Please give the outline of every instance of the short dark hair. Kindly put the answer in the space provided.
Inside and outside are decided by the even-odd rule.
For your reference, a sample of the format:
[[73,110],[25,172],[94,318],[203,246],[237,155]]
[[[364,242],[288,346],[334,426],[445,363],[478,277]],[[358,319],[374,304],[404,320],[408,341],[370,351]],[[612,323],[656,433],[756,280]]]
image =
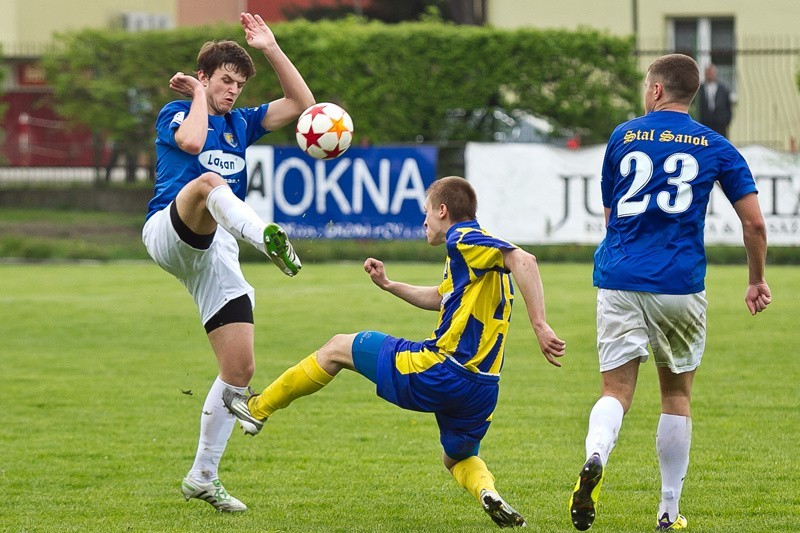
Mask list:
[[675,100],[689,105],[698,91],[700,83],[699,68],[694,59],[684,54],[669,54],[660,57],[651,64],[648,71],[652,81],[659,82],[663,85],[665,92]]
[[433,207],[443,204],[447,207],[451,221],[458,222],[476,219],[477,203],[477,196],[473,188],[466,179],[456,176],[448,176],[435,181],[430,185],[427,191],[427,195]]
[[247,79],[253,77],[256,72],[252,58],[244,48],[235,41],[227,40],[221,41],[211,41],[204,43],[198,54],[197,61],[197,67],[198,71],[203,71],[207,77],[211,77],[215,71],[224,65],[231,65],[236,73],[243,75]]

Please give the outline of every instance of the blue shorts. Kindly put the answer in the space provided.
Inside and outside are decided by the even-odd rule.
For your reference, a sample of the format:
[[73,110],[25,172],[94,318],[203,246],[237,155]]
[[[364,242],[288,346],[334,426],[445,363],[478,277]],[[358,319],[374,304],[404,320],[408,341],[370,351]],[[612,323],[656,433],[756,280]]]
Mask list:
[[375,383],[378,395],[391,403],[408,410],[434,413],[440,430],[440,441],[446,454],[451,458],[458,461],[477,454],[482,439],[488,430],[498,397],[499,377],[476,374],[465,369],[456,363],[429,350],[420,342],[414,342],[373,331],[357,333],[352,346],[353,362],[357,371]]

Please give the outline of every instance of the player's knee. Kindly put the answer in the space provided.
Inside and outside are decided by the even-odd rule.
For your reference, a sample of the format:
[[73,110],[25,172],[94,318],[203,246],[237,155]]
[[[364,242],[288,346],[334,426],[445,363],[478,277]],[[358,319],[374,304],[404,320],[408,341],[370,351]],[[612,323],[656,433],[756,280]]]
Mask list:
[[333,363],[339,365],[343,365],[352,364],[352,335],[342,334],[336,334],[321,348],[317,351],[317,356],[319,364],[328,363]]
[[662,413],[675,415],[678,416],[691,416],[690,401],[690,397],[683,395],[668,395],[662,394],[661,400],[662,408]]
[[623,410],[623,414],[626,414],[629,410],[632,404],[633,397],[632,394],[628,394],[627,391],[620,391],[608,388],[604,388],[602,392],[601,397],[610,397],[616,399],[620,404]]
[[245,387],[250,383],[255,372],[255,362],[238,365],[236,368],[229,368],[221,369],[220,376],[227,384],[238,387]]
[[220,175],[215,172],[207,172],[202,174],[196,179],[194,181],[205,190],[209,193],[216,187],[218,187],[221,185],[226,185],[227,183]]
[[178,194],[176,200],[191,204],[195,204],[204,202],[213,189],[221,185],[226,185],[225,180],[218,174],[211,172],[206,172],[185,185]]
[[213,172],[206,172],[191,182],[193,186],[197,187],[203,196],[207,196],[213,189],[221,185],[226,185],[227,182],[218,174]]
[[242,366],[241,370],[242,376],[248,383],[250,382],[255,373],[255,361],[246,364]]
[[445,452],[443,452],[442,455],[442,460],[443,464],[448,471],[452,472],[453,467],[460,461],[447,456],[449,455]]

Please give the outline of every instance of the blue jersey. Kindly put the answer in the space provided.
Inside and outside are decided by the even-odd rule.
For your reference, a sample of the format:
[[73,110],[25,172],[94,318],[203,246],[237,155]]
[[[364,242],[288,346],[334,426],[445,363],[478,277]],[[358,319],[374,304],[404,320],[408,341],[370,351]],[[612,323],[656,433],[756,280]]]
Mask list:
[[148,205],[147,218],[170,204],[185,185],[205,172],[214,171],[224,178],[238,198],[244,200],[247,192],[247,179],[245,149],[267,133],[261,123],[267,111],[268,103],[255,108],[237,108],[222,116],[208,115],[208,135],[200,155],[189,154],[180,149],[175,141],[175,133],[189,111],[192,102],[185,100],[169,102],[160,111],[156,125],[157,134],[156,145],[157,156],[154,195]]
[[441,357],[450,356],[462,366],[473,373],[499,375],[502,366],[505,342],[509,326],[514,293],[509,270],[504,265],[502,250],[515,249],[514,245],[491,235],[481,229],[475,220],[455,224],[449,228],[446,237],[447,256],[443,280],[438,289],[443,298],[438,324],[431,338],[422,342],[423,347]]
[[719,182],[722,190],[731,203],[756,190],[752,174],[742,155],[722,136],[695,121],[686,113],[671,111],[656,111],[619,125],[610,136],[603,164],[601,185],[603,205],[610,210],[606,236],[595,252],[594,285],[601,288],[671,294],[690,294],[704,290],[706,263],[704,244],[704,225],[710,194],[715,182]]

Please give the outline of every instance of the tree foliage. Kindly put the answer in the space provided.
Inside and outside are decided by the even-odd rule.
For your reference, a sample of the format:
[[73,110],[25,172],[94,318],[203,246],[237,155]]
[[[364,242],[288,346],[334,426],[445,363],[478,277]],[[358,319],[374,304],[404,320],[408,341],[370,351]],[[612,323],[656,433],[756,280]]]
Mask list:
[[[373,143],[409,142],[435,139],[445,120],[448,108],[481,108],[500,97],[500,104],[531,111],[560,125],[585,131],[588,142],[605,140],[615,125],[639,110],[639,79],[632,41],[591,30],[572,31],[521,29],[513,31],[428,21],[389,24],[350,17],[343,20],[314,22],[299,20],[271,25],[279,43],[307,80],[318,101],[332,101],[348,109],[354,120],[357,138],[367,137]],[[57,36],[57,46],[42,59],[50,82],[55,89],[58,110],[67,118],[118,139],[134,140],[152,146],[156,114],[165,103],[180,97],[168,90],[168,80],[176,71],[195,72],[197,51],[206,40],[234,39],[247,47],[239,25],[135,33],[87,30]],[[283,96],[279,84],[267,61],[257,51],[253,56],[259,73],[246,85],[238,105],[254,105]],[[287,127],[264,138],[271,143],[293,142],[293,130]]]
[[[364,18],[391,23],[421,19],[428,13],[435,12],[440,19],[452,20],[452,12],[454,11],[453,0],[405,0],[401,2],[394,0],[372,0],[363,4],[359,11]],[[313,21],[336,19],[343,18],[356,13],[355,2],[322,2],[313,0],[307,5],[300,5],[290,4],[282,9],[283,14],[287,19],[291,20],[300,18]]]

